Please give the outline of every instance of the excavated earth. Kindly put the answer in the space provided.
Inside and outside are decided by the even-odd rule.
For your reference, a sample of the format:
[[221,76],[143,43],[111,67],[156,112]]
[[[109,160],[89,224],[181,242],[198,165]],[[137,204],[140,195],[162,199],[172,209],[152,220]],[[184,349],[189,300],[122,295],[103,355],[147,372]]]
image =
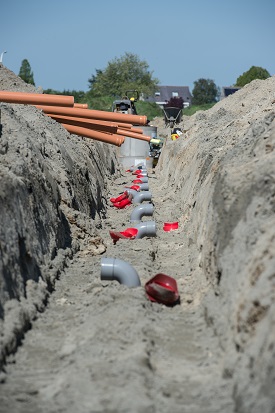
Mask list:
[[[32,106],[1,103],[0,170],[0,206],[1,216],[0,239],[0,413],[21,413],[116,413],[273,413],[275,409],[275,170],[275,76],[264,81],[256,80],[208,110],[183,119],[180,125],[184,133],[177,141],[169,140],[170,129],[165,127],[163,118],[154,119],[150,124],[158,127],[158,135],[167,138],[157,167],[148,171],[154,214],[142,220],[156,220],[157,237],[120,241],[114,244],[109,234],[110,230],[120,231],[130,226],[129,218],[135,206],[115,210],[110,201],[132,183],[134,177],[118,163],[118,149],[110,145],[71,135],[59,124]],[[181,299],[179,304],[171,307],[149,301],[145,293],[144,284],[157,273],[164,273],[176,279]],[[130,289],[116,281],[100,281],[101,257],[119,258],[132,265],[139,275],[142,286]],[[23,81],[5,67],[0,66],[0,90],[42,92]],[[169,232],[163,231],[163,223],[179,221],[179,229]]]

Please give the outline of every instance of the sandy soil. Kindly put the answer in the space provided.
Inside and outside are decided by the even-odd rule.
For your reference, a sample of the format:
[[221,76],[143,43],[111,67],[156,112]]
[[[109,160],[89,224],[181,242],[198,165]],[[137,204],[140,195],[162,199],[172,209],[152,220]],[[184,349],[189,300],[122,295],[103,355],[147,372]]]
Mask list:
[[[129,220],[133,205],[121,210],[113,208],[109,199],[121,193],[134,177],[118,166],[116,148],[71,136],[59,125],[34,108],[28,106],[1,104],[1,211],[3,224],[1,229],[0,300],[1,357],[0,412],[81,412],[232,413],[272,413],[275,409],[274,330],[275,206],[275,126],[274,121],[275,77],[264,81],[255,81],[206,112],[199,112],[190,118],[184,117],[181,126],[185,134],[175,143],[167,139],[157,168],[148,171],[157,232],[157,237],[134,240],[120,240],[114,245],[109,233],[111,229],[119,231],[131,226]],[[144,284],[159,271],[177,279],[181,302],[173,307],[151,302],[146,297]],[[119,258],[131,264],[139,274],[141,287],[129,288],[118,283],[100,280],[101,257]],[[33,91],[3,66],[0,70],[0,89]],[[156,119],[151,123],[158,127],[159,136],[169,137],[170,130],[165,127],[162,119]],[[165,221],[179,221],[179,230],[165,232],[162,228]]]

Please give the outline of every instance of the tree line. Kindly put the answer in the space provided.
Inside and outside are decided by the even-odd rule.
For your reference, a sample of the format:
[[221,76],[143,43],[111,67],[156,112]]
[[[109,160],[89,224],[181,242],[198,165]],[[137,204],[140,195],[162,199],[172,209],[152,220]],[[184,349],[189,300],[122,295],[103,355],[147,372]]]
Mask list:
[[[159,80],[153,76],[153,72],[149,70],[149,64],[144,60],[142,60],[135,54],[127,52],[121,57],[116,57],[108,63],[105,69],[95,69],[95,73],[88,79],[89,90],[87,92],[72,90],[64,90],[63,92],[51,89],[44,90],[44,93],[70,95],[74,96],[76,102],[83,103],[87,103],[91,106],[98,102],[96,109],[102,109],[99,102],[106,102],[122,96],[128,90],[138,90],[144,98],[154,95],[159,85]],[[194,82],[194,87],[192,91],[192,104],[199,105],[214,103],[218,101],[220,90],[212,79],[200,78]],[[256,66],[252,66],[249,70],[240,75],[237,79],[234,87],[242,87],[256,79],[266,79],[271,76],[266,69]],[[30,64],[27,59],[23,59],[18,75],[27,83],[35,85],[33,73]],[[174,105],[183,105],[183,101],[181,97],[181,101],[173,102]]]

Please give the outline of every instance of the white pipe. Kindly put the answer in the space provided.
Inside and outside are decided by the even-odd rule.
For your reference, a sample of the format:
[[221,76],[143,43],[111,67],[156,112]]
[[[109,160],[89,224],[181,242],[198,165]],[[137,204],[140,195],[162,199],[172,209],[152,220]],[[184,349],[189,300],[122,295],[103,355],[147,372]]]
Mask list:
[[120,259],[116,258],[107,258],[103,257],[101,260],[101,280],[111,281],[115,280],[122,284],[127,286],[131,288],[140,286],[141,284],[139,277],[135,269],[128,263]]

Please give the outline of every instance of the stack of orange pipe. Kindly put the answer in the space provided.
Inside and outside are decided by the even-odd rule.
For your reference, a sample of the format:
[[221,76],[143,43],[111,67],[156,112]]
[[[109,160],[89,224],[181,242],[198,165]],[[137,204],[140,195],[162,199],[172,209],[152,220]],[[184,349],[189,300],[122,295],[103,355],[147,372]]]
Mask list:
[[88,104],[80,104],[74,103],[74,97],[70,96],[46,94],[26,93],[20,92],[0,91],[0,101],[9,103],[28,104],[33,105],[42,110],[44,113],[63,125],[66,130],[71,133],[119,146],[124,142],[126,136],[136,139],[144,140],[149,142],[152,137],[143,135],[143,130],[139,128],[134,128],[132,124],[142,125],[146,125],[147,121],[146,116],[140,116],[136,115],[115,113],[88,109]]

